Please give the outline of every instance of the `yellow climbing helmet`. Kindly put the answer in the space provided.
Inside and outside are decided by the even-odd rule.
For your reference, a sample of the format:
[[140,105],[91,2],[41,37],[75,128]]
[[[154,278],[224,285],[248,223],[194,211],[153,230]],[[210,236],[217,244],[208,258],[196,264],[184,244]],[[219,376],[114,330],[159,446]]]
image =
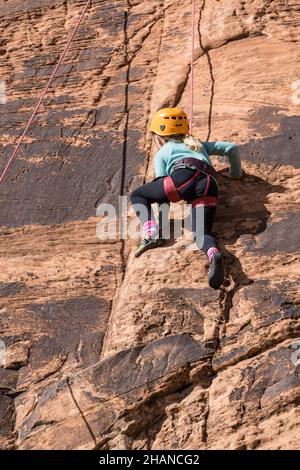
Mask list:
[[182,109],[178,108],[162,108],[154,114],[151,123],[150,130],[156,134],[161,136],[165,136],[179,134],[189,134],[189,125],[188,118],[186,114]]

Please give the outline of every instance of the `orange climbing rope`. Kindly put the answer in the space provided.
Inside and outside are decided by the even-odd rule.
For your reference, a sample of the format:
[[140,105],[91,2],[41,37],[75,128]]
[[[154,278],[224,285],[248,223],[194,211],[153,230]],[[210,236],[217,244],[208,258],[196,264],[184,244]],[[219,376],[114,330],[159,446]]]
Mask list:
[[72,33],[71,33],[66,45],[60,57],[58,62],[55,67],[49,80],[27,124],[14,149],[14,150],[9,158],[7,163],[1,175],[0,179],[0,183],[2,182],[10,167],[24,139],[35,117],[38,112],[40,107],[43,102],[46,95],[52,83],[55,78],[60,67],[79,28],[91,3],[91,0],[88,0],[82,13]]
[[192,48],[191,59],[190,78],[191,82],[190,83],[190,111],[190,134],[192,134],[193,129],[193,125],[194,103],[194,71],[195,51],[194,53],[195,45],[195,0],[192,0]]

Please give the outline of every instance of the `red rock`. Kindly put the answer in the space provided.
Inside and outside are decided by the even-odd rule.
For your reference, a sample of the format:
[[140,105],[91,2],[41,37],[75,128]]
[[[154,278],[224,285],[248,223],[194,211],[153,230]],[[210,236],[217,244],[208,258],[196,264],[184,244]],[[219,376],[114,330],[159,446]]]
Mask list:
[[[300,436],[299,397],[299,131],[299,9],[296,1],[245,0],[196,2],[195,97],[194,133],[203,140],[231,140],[240,145],[245,175],[242,181],[223,180],[215,229],[225,259],[226,283],[217,293],[207,287],[206,257],[191,248],[191,235],[187,227],[184,236],[134,260],[135,240],[100,240],[96,234],[96,208],[101,202],[113,203],[153,176],[153,150],[148,127],[150,115],[161,106],[180,105],[188,110],[190,86],[191,22],[190,2],[147,0],[128,3],[95,0],[21,149],[0,189],[1,274],[0,279],[0,339],[5,345],[5,360],[0,366],[0,449],[299,449]],[[0,74],[6,85],[6,104],[0,104],[2,169],[14,146],[82,8],[83,1],[7,0],[1,9]],[[217,170],[227,164],[213,157]]]

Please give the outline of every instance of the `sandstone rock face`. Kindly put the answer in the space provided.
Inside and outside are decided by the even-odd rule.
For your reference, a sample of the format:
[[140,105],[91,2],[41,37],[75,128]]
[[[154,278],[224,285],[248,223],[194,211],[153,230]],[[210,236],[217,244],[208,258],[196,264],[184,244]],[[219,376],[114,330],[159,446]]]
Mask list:
[[[191,2],[169,0],[93,1],[85,20],[8,176],[0,187],[1,212],[0,339],[6,348],[0,367],[0,449],[300,449],[300,419],[299,232],[300,62],[299,57],[300,13],[298,0],[196,0],[195,120],[193,133],[203,140],[232,140],[240,145],[245,176],[241,181],[222,180],[215,230],[225,258],[226,280],[220,292],[207,288],[206,257],[193,248],[188,226],[180,238],[134,259],[136,240],[100,240],[95,233],[100,218],[95,212],[100,203],[118,204],[118,199],[153,176],[152,161],[155,152],[147,129],[150,115],[159,107],[178,105],[188,109],[190,80]],[[12,149],[84,5],[84,0],[5,0],[0,17],[0,78],[5,82],[6,98],[0,106],[1,169]],[[227,165],[214,158],[217,170]],[[180,204],[173,214],[176,223]]]

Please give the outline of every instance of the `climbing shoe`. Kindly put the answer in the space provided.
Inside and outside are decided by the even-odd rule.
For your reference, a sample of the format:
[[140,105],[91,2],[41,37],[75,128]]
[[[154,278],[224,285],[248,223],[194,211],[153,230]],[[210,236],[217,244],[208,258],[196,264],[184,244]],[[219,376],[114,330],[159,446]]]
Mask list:
[[154,238],[143,238],[141,241],[140,245],[135,254],[136,259],[137,258],[150,249],[155,248],[162,245],[163,241],[163,240],[158,237]]
[[224,280],[224,272],[223,261],[221,253],[215,253],[212,258],[210,265],[208,274],[208,278],[209,286],[214,289],[219,289],[222,284]]

